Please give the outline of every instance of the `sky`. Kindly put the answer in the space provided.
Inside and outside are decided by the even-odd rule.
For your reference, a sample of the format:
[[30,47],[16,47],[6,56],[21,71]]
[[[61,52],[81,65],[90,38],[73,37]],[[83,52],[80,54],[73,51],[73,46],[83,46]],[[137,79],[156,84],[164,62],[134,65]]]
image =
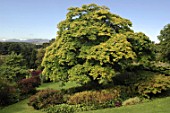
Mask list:
[[157,36],[159,35],[160,31],[166,24],[170,23],[170,0],[0,0],[0,39],[32,39],[34,38],[51,39],[56,37],[57,28],[57,24],[61,21],[65,19],[69,7],[80,7],[84,4],[96,3],[97,4],[106,6],[110,8],[110,12],[118,15],[122,17],[130,20],[133,24],[132,29],[136,32],[142,32],[146,34],[153,42],[158,42]]

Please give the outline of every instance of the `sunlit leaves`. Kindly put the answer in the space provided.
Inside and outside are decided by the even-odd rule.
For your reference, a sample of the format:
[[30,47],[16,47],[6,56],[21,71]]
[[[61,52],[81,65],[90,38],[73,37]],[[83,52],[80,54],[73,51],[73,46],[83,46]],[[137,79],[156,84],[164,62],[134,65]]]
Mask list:
[[138,55],[143,55],[143,50],[147,50],[144,48],[151,45],[147,45],[150,40],[143,34],[135,34],[131,28],[132,24],[129,19],[125,19],[117,15],[111,13],[107,7],[103,6],[99,6],[95,4],[90,4],[88,5],[84,5],[81,7],[72,7],[68,9],[69,11],[66,16],[66,19],[58,24],[58,35],[55,42],[50,46],[46,50],[45,56],[43,60],[42,65],[44,66],[43,75],[52,80],[57,81],[75,81],[82,84],[86,84],[92,81],[102,84],[112,81],[112,79],[116,74],[118,72],[123,71],[136,59]]

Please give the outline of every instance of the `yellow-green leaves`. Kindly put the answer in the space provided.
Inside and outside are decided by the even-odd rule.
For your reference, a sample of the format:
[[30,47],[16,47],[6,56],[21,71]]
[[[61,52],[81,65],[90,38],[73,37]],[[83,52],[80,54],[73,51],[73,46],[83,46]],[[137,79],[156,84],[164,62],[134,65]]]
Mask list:
[[127,60],[122,62],[125,62],[131,60],[135,58],[135,51],[134,53],[131,47],[131,44],[127,41],[126,36],[122,34],[118,35],[117,33],[117,35],[113,35],[111,38],[106,41],[94,46],[89,48],[90,49],[83,49],[80,53],[80,58],[82,55],[82,58],[89,60],[94,60],[99,61],[101,65],[105,65],[103,64],[108,63],[114,66],[115,63],[120,62],[121,62],[122,59]]
[[[103,6],[99,6],[95,4],[90,4],[88,5],[84,5],[81,7],[75,7],[69,8],[69,12],[67,14],[67,18],[63,21],[58,24],[58,35],[55,42],[51,46],[47,48],[42,64],[44,66],[43,75],[45,75],[49,78],[56,81],[76,81],[79,83],[86,84],[92,81],[98,82],[99,84],[103,84],[108,82],[112,80],[112,79],[116,74],[116,72],[123,71],[129,66],[129,64],[133,62],[139,54],[138,50],[142,53],[147,47],[148,41],[147,37],[142,34],[135,34],[130,28],[132,24],[130,21],[119,16],[111,13],[108,8]],[[137,47],[135,46],[137,43]]]

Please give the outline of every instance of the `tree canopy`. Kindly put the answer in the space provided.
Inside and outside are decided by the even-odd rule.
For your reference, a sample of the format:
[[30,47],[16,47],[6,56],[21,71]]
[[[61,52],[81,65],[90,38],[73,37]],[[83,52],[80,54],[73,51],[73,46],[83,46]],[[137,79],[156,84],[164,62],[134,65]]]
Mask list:
[[58,30],[56,39],[54,43],[47,48],[45,54],[42,64],[44,66],[43,75],[52,80],[57,81],[61,81],[65,82],[70,81],[75,81],[82,84],[86,84],[90,82],[96,82],[100,84],[107,83],[115,76],[117,72],[121,72],[123,71],[134,62],[142,62],[147,60],[151,60],[153,56],[152,47],[152,43],[147,36],[143,33],[136,33],[131,29],[132,23],[130,20],[123,18],[118,15],[111,13],[107,7],[103,6],[99,6],[95,4],[90,4],[88,5],[84,5],[81,7],[72,7],[68,9],[69,11],[66,16],[66,19],[58,24]]
[[15,81],[15,82],[26,77],[28,74],[28,72],[26,68],[26,63],[21,54],[17,55],[16,53],[12,52],[11,54],[6,57],[4,62],[0,67],[0,78],[6,79],[13,82]]
[[160,47],[163,59],[166,61],[170,62],[170,47],[169,49],[170,45],[170,24],[168,24],[165,26],[164,27],[160,32],[160,36],[159,34],[158,38],[160,41]]
[[36,53],[36,45],[30,43],[20,42],[0,42],[0,55],[9,55],[13,52],[15,52],[17,55],[22,54],[22,55],[25,60],[27,68],[36,68],[37,66],[35,65]]

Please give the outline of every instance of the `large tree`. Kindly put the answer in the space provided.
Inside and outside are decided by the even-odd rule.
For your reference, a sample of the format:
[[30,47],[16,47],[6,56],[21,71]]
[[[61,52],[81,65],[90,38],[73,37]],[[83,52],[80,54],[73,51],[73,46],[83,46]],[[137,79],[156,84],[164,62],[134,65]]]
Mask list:
[[170,24],[168,24],[165,26],[164,27],[160,32],[160,36],[159,34],[158,39],[160,40],[160,44],[159,45],[162,55],[163,60],[170,62],[170,47],[169,49],[170,45]]
[[73,7],[68,9],[69,11],[66,16],[66,19],[58,24],[58,35],[54,43],[46,49],[45,57],[44,58],[42,64],[44,66],[43,75],[52,80],[57,81],[75,81],[79,83],[84,84],[91,82],[102,84],[111,81],[117,72],[122,72],[130,65],[134,62],[147,61],[145,60],[151,59],[152,47],[152,43],[146,35],[142,33],[136,33],[130,28],[132,24],[130,20],[123,18],[115,14],[112,14],[107,7],[103,6],[99,6],[95,4],[91,4],[89,5],[84,5],[81,7]]

